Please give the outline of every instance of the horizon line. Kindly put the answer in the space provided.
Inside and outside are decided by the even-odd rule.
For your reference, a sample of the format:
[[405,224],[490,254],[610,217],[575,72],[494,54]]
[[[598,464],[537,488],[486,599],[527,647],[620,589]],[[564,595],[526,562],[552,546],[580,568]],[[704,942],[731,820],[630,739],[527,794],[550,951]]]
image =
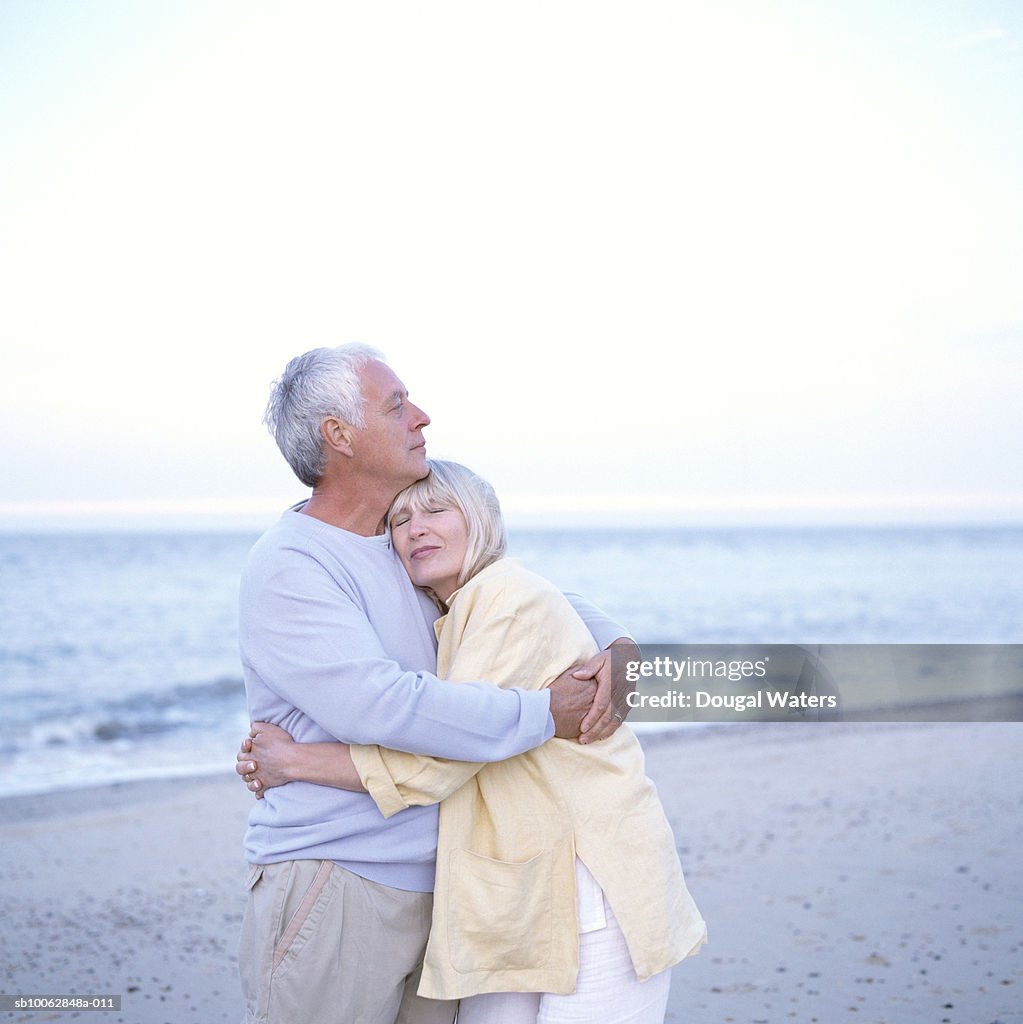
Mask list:
[[[736,526],[1023,526],[1023,496],[979,494],[849,495],[599,495],[545,496],[518,494],[501,501],[509,528],[693,527]],[[163,499],[0,500],[0,533],[63,532],[121,529],[144,532],[159,529],[223,531],[268,528],[278,516],[304,497],[258,497]]]

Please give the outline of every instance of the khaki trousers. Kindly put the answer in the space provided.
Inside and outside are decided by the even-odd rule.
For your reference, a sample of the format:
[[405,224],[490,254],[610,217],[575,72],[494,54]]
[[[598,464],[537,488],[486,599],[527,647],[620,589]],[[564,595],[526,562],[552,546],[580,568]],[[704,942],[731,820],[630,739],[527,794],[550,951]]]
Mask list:
[[416,995],[431,920],[432,894],[398,890],[366,880],[329,861],[302,860],[252,867],[239,952],[239,965],[247,1009],[243,1024],[452,1024],[457,1003],[424,999]]

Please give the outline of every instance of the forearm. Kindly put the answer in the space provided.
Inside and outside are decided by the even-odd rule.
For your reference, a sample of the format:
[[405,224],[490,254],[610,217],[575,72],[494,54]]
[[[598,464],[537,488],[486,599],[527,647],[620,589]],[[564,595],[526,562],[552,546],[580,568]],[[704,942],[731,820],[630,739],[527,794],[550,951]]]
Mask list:
[[628,649],[624,653],[631,659],[634,655],[636,659],[641,659],[641,649],[631,637],[627,636],[623,636],[614,640],[608,647],[619,647]]
[[296,743],[289,746],[286,760],[281,763],[281,770],[289,781],[302,781],[355,792],[367,792],[352,760],[349,745],[342,743]]

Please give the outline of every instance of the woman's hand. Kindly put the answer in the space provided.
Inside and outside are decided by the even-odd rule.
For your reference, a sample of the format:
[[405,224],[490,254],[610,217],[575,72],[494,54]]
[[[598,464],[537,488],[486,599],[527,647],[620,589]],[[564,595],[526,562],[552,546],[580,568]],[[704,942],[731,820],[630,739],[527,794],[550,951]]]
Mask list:
[[258,722],[252,725],[250,736],[245,739],[236,760],[236,772],[245,779],[248,789],[261,799],[266,789],[292,782],[301,781],[356,792],[367,792],[353,762],[348,744],[334,741],[301,743],[295,742],[289,733],[275,725]]
[[236,761],[236,772],[243,777],[249,790],[260,800],[265,790],[291,782],[293,778],[289,772],[295,742],[286,731],[272,724],[258,722],[252,724],[249,736],[244,739]]

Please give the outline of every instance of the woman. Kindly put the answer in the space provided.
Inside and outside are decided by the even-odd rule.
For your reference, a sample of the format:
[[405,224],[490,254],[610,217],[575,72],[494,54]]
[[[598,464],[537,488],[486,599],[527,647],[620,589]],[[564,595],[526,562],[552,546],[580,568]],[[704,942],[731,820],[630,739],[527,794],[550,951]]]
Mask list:
[[[671,965],[699,951],[707,930],[686,888],[670,828],[644,766],[641,748],[627,725],[603,743],[587,745],[556,739],[510,760],[485,765],[448,761],[370,746],[291,744],[280,730],[260,725],[252,752],[238,757],[258,760],[253,787],[300,779],[368,791],[386,817],[414,804],[441,802],[434,911],[419,993],[434,999],[461,999],[458,1024],[478,1024],[573,1020],[659,1024],[665,1014]],[[505,556],[506,536],[497,498],[488,483],[456,463],[432,461],[430,475],[398,494],[387,517],[391,541],[414,584],[429,591],[443,613],[438,622],[438,675],[456,681],[487,679],[501,686],[540,689],[555,679],[563,665],[585,660],[595,653],[592,637],[558,589]]]

